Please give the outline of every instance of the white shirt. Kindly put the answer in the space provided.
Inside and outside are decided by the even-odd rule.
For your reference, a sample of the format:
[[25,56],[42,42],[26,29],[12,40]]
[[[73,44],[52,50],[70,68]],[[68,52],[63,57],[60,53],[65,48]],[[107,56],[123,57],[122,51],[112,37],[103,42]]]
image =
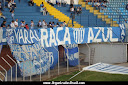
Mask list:
[[15,21],[15,23],[14,21],[15,25],[19,26],[18,25],[18,22]]
[[13,4],[12,3],[8,3],[8,8],[11,8],[9,7]]
[[42,27],[45,28],[47,28],[46,24],[43,20],[42,25]]
[[12,27],[10,28],[16,28],[15,25],[16,24],[11,22],[10,26]]
[[73,6],[71,9],[72,13],[74,10]]
[[13,4],[15,4],[15,2],[13,1],[10,2]]
[[14,17],[14,15],[16,14],[12,13],[12,17]]
[[34,27],[34,23],[29,24],[31,25],[31,29],[35,28]]
[[63,23],[63,26],[66,26],[66,23]]
[[96,5],[100,6],[100,3],[98,1]]

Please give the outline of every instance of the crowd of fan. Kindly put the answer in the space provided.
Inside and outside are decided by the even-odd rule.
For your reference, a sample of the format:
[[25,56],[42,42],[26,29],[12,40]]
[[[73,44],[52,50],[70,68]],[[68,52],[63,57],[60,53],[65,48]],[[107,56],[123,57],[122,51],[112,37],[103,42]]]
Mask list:
[[70,8],[70,12],[73,14],[77,14],[78,15],[82,13],[82,9],[80,5],[80,7],[76,7],[75,5],[75,7],[73,6],[71,7]]
[[18,28],[26,28],[27,30],[37,28],[42,28],[46,29],[47,28],[60,27],[66,27],[67,25],[65,21],[61,24],[60,25],[57,21],[56,25],[55,22],[49,22],[47,25],[47,23],[44,19],[43,21],[39,20],[40,21],[36,24],[38,25],[35,25],[33,20],[31,20],[30,27],[29,29],[29,25],[25,23],[26,22],[22,20],[19,26],[18,21],[18,19],[14,20],[16,21],[12,20],[12,22],[10,23],[11,24],[6,26],[6,21],[2,21],[4,22],[2,23],[0,28],[3,27],[4,28],[8,28],[6,29],[11,28],[15,29]]
[[91,2],[92,6],[96,8],[97,9],[102,10],[106,10],[104,9],[108,6],[105,4],[109,2],[109,0],[86,0],[86,3]]
[[[2,4],[0,1],[0,18],[3,18],[4,20],[2,24],[1,23],[1,27],[11,28],[15,28],[20,27],[18,28],[24,28],[29,29],[29,28],[28,24],[25,24],[25,21],[21,21],[21,23],[19,27],[18,25],[18,19],[15,20],[14,15],[15,15],[14,13],[16,6],[16,2],[15,4],[14,0],[6,0],[7,4],[4,5],[9,8],[9,10],[11,13],[12,21],[10,25],[6,26],[6,18],[2,13],[3,10],[4,12]],[[48,28],[58,27],[62,27],[64,26],[65,28],[66,24],[64,20],[63,24],[56,23],[56,25],[54,22],[50,22],[47,24],[44,19],[41,23],[41,21],[40,19],[37,25],[34,25],[34,21],[32,20],[31,19],[30,28],[32,29],[37,26],[37,27]],[[91,2],[93,6],[97,9],[100,9],[105,10],[103,9],[107,7],[106,3],[110,2],[108,1],[110,0],[86,0],[86,3]],[[72,1],[70,4],[70,10],[71,14],[76,14],[78,15],[82,13],[82,9],[80,5],[80,7],[73,6],[74,2],[73,0]],[[48,11],[47,11],[46,7],[44,7],[43,1],[41,5],[40,3],[40,13],[41,11],[43,15],[48,15]],[[61,0],[56,0],[56,5],[59,7],[61,7],[61,4],[65,7],[67,3],[63,0],[59,1]],[[31,1],[28,1],[28,5],[30,6],[34,6],[34,4],[33,0],[29,0]],[[53,6],[55,5],[49,0],[47,0],[47,4],[48,3]],[[126,9],[128,9],[128,3],[126,6]],[[19,1],[20,3],[20,0]]]
[[[15,4],[14,0],[6,0],[7,4],[5,2],[5,7],[6,5],[7,9],[8,7],[11,14],[12,19],[14,19],[14,14],[15,16],[14,11],[15,7],[16,9],[16,2]],[[4,11],[3,8],[3,6],[1,2],[0,3],[0,18],[4,18],[5,21],[6,19],[7,18],[3,15],[2,11]]]

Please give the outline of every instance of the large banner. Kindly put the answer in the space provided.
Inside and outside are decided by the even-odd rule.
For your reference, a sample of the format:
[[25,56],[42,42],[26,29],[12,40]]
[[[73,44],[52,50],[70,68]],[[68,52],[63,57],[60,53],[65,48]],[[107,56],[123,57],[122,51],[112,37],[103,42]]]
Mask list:
[[21,73],[22,77],[24,72],[24,76],[28,76],[38,74],[39,74],[41,70],[41,74],[42,73],[46,72],[49,68],[52,69],[55,67],[58,62],[58,47],[52,47],[44,48],[39,44],[41,43],[37,43],[30,45],[21,45],[8,43],[11,49],[11,51],[13,55],[17,61],[21,71]]
[[70,44],[80,44],[96,42],[118,42],[124,40],[125,36],[125,29],[124,25],[119,25],[122,27],[96,27],[90,28],[92,27],[86,28],[77,28],[61,27],[55,28],[51,29],[53,28],[43,29],[32,29],[28,30],[24,29],[15,29],[11,32],[10,37],[11,43],[16,44],[24,45],[31,44],[38,42],[40,42],[43,47],[49,47],[61,45]]
[[6,29],[1,28],[0,31],[0,45],[3,44],[1,45],[6,45],[7,44],[6,35],[6,31],[7,33]]
[[120,32],[125,32],[121,30],[120,27],[96,27],[90,28],[92,27],[88,28],[75,28],[61,27],[57,27],[59,28],[49,29],[40,29],[40,37],[41,43],[43,47],[48,47],[60,45],[73,44],[82,44],[86,43],[99,42],[117,42],[122,41],[123,38],[121,34],[123,34]]
[[95,71],[100,72],[110,73],[115,74],[128,74],[128,67],[121,66],[109,64],[103,63],[96,63],[96,64],[89,66],[83,68],[83,70]]
[[64,45],[65,52],[66,54],[66,59],[68,56],[69,66],[77,66],[79,63],[79,50],[78,45],[72,44],[70,45]]
[[50,61],[51,59],[52,56],[53,58],[53,53],[51,52],[45,52],[44,55],[36,59],[31,61],[19,62],[18,63],[19,66],[21,71],[21,75],[23,76],[27,76],[39,74],[41,73],[41,74],[46,72],[47,70],[48,72],[48,68],[49,70],[51,66],[50,63],[52,63],[53,61],[52,59],[52,62]]

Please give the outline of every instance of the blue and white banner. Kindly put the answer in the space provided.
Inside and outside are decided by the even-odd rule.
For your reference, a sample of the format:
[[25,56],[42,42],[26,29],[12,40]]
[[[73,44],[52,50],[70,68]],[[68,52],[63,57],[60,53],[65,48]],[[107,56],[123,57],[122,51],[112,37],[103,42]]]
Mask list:
[[48,47],[60,45],[73,44],[82,44],[86,43],[99,42],[117,42],[122,40],[121,33],[122,32],[120,28],[121,27],[96,27],[90,28],[92,27],[86,28],[77,28],[61,27],[57,27],[59,28],[49,29],[51,28],[47,29],[40,29],[40,35],[41,43],[43,47]]
[[49,64],[53,62],[50,62],[51,58],[52,56],[53,58],[53,53],[52,52],[48,52],[50,53],[45,52],[44,55],[39,58],[35,59],[36,60],[21,62],[22,63],[18,62],[18,66],[19,65],[21,72],[22,77],[23,75],[26,76],[34,75],[38,74],[42,73],[41,74],[46,72],[46,70],[47,72],[49,68],[50,70],[51,65]]
[[71,45],[64,45],[65,53],[66,53],[66,57],[68,57],[69,66],[77,66],[79,63],[79,54],[78,45],[73,44]]
[[51,28],[45,29],[32,29],[28,30],[24,29],[14,29],[12,33],[11,35],[10,33],[11,40],[10,38],[11,42],[11,43],[16,44],[24,45],[27,44],[32,44],[38,42],[40,42],[43,47],[49,47],[61,45],[70,44],[80,44],[96,42],[118,42],[124,39],[125,37],[125,27],[121,25],[120,26],[122,27],[96,27],[90,28],[92,27],[86,28],[74,28],[64,27],[60,27],[56,28],[56,27],[52,29]]
[[108,64],[104,63],[96,63],[96,64],[89,66],[83,68],[83,70],[95,71],[100,72],[110,73],[117,74],[128,74],[128,67],[121,66]]
[[119,24],[121,31],[121,38],[122,42],[124,42],[126,37],[126,29],[125,24]]
[[0,30],[0,45],[6,45],[7,44],[6,35],[6,29],[2,28]]
[[39,30],[37,29],[31,29],[29,30],[21,28],[19,29],[18,27],[17,29],[13,29],[13,33],[12,31],[9,35],[10,39],[10,43],[16,44],[25,45],[36,43],[40,41],[39,34]]
[[[19,45],[11,44],[9,42],[9,45],[11,49],[11,51],[13,55],[17,61],[19,65],[22,75],[23,75],[23,70],[24,72],[24,76],[26,76],[38,74],[40,73],[40,69],[41,69],[41,73],[42,73],[46,72],[49,68],[48,64],[49,66],[50,64],[50,69],[52,69],[57,65],[58,61],[58,47],[50,47],[46,48],[40,47],[42,46],[38,43],[37,43],[30,45],[21,45],[23,46]],[[31,65],[31,70],[30,68]]]

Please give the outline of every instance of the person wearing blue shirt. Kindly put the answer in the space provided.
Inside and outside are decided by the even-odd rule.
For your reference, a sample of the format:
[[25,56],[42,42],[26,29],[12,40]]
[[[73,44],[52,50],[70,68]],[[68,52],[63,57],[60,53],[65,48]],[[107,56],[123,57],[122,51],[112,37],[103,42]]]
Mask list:
[[126,10],[128,10],[128,3],[126,6]]
[[44,7],[43,5],[40,9],[40,12],[42,12],[44,16]]
[[125,23],[128,23],[127,19],[126,21],[125,19]]
[[44,6],[43,1],[41,5],[40,3],[40,7]]

